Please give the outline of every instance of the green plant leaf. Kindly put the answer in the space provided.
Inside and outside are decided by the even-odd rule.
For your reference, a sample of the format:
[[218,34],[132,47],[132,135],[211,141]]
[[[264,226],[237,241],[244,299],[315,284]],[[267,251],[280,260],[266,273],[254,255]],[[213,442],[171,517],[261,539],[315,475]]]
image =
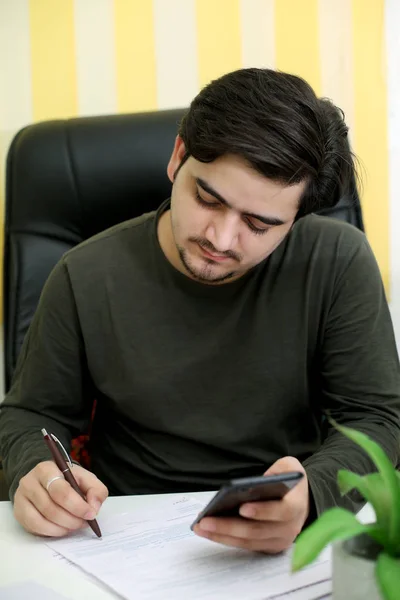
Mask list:
[[339,470],[337,477],[340,490],[343,495],[356,488],[360,492],[367,502],[371,504],[374,509],[378,525],[388,534],[390,525],[390,496],[387,488],[380,473],[373,473],[365,476],[361,476],[346,470]]
[[396,471],[389,458],[379,444],[363,433],[359,431],[333,423],[333,424],[341,433],[364,449],[374,463],[381,475],[384,484],[389,494],[390,501],[389,510],[389,533],[388,538],[389,550],[394,554],[400,545],[400,487],[398,484],[398,477]]
[[319,517],[319,519],[312,524],[300,534],[296,541],[292,557],[292,570],[297,571],[314,561],[321,552],[328,544],[338,540],[344,540],[358,535],[365,532],[378,541],[380,540],[381,530],[377,524],[361,524],[352,513],[342,508],[335,507],[328,510]]
[[[379,482],[377,481],[382,481],[382,477],[380,473],[371,473],[361,477],[365,478],[371,479],[371,483],[372,485],[374,481]],[[348,484],[344,482],[343,483],[343,487],[344,488],[340,487],[342,495],[346,494],[352,489],[357,486],[352,485],[350,480]],[[396,473],[398,481],[398,485],[400,486],[400,471],[396,470]],[[354,474],[352,472],[343,470],[339,470],[338,474],[342,472],[350,473]],[[357,474],[357,478],[362,476],[358,476]]]
[[382,551],[377,560],[376,567],[376,576],[377,582],[384,600],[399,600],[400,573],[400,558],[395,558]]

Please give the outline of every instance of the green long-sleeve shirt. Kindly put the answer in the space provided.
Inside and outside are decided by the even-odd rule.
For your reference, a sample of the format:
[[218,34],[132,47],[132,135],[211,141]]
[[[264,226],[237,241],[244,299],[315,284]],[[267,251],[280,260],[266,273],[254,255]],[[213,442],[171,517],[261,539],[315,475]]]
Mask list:
[[51,274],[25,340],[11,388],[0,410],[0,449],[12,499],[21,477],[49,455],[40,431],[44,427],[55,434],[66,444],[87,428],[94,398],[98,403],[91,433],[92,469],[114,494],[150,493],[215,489],[227,478],[262,474],[278,458],[292,454],[305,465],[318,514],[334,504],[358,508],[356,498],[340,498],[336,483],[337,469],[345,467],[362,474],[372,469],[364,452],[333,429],[324,432],[321,420],[326,411],[340,423],[357,428],[379,441],[394,463],[399,459],[400,404],[400,373],[392,326],[377,264],[363,233],[336,220],[310,215],[298,221],[286,239],[267,259],[237,281],[213,287],[191,279],[176,270],[164,256],[157,239],[157,221],[160,211],[121,224],[85,242],[66,254]]

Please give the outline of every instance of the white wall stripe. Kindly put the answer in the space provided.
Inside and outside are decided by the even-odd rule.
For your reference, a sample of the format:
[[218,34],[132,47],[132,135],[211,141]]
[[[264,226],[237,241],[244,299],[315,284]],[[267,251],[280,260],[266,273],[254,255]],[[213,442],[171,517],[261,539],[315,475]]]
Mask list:
[[[5,179],[6,157],[11,140],[19,129],[32,122],[33,118],[32,105],[31,73],[30,62],[30,45],[28,0],[15,0],[11,2],[0,0],[0,228],[2,225],[5,196]],[[0,231],[0,249],[3,245],[3,231]]]
[[387,52],[388,114],[389,160],[389,201],[390,241],[391,279],[390,283],[391,295],[391,312],[398,346],[400,351],[400,222],[400,182],[399,178],[400,164],[400,71],[399,67],[400,61],[400,5],[398,0],[386,0],[385,13],[386,44]]
[[329,98],[345,112],[346,122],[350,129],[350,139],[352,135],[354,123],[354,79],[352,55],[352,23],[351,0],[319,0],[319,31],[321,62],[322,95]]
[[32,121],[32,105],[29,22],[28,0],[0,0],[0,126],[2,130],[12,131],[18,129]]
[[78,111],[80,115],[110,114],[117,112],[115,60],[115,47],[113,17],[113,0],[74,0],[74,13],[76,48]]
[[154,0],[155,45],[157,78],[157,89],[158,109],[164,109],[182,107],[186,107],[197,93],[199,88],[198,77],[195,5],[194,0]]
[[274,0],[240,0],[240,12],[242,43],[242,63],[244,67],[274,68],[275,64]]

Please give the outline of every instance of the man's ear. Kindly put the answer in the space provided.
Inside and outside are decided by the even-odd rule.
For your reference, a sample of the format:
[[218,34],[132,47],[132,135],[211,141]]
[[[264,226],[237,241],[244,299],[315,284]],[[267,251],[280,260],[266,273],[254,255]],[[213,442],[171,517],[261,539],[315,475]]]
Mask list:
[[174,147],[167,167],[167,173],[170,180],[173,183],[176,173],[185,157],[186,153],[186,147],[181,137],[177,134],[175,141]]

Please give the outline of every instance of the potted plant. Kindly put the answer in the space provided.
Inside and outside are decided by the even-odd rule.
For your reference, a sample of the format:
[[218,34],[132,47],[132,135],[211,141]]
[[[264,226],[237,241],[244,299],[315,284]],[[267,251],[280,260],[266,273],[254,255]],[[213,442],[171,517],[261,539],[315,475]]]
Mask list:
[[338,470],[338,484],[343,496],[353,490],[357,490],[374,509],[376,518],[375,523],[363,524],[350,511],[337,507],[329,509],[325,512],[311,525],[300,534],[296,541],[292,558],[292,570],[297,571],[311,563],[328,544],[333,543],[333,600],[400,600],[400,474],[393,466],[389,458],[380,446],[366,435],[353,429],[333,424],[339,431],[366,451],[375,465],[378,472],[361,476],[346,470]]

